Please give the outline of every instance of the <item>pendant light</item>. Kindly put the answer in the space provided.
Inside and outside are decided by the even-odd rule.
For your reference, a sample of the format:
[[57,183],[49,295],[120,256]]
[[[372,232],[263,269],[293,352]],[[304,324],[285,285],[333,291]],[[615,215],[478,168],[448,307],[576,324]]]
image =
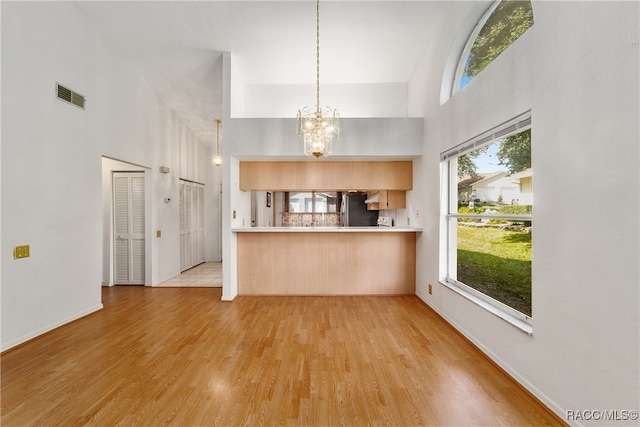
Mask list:
[[216,153],[213,157],[212,159],[212,163],[216,166],[220,166],[222,163],[222,159],[220,153],[220,128],[221,120],[217,119],[216,120],[216,125],[217,129],[216,138]]
[[322,108],[320,102],[320,46],[319,39],[320,17],[319,12],[320,8],[319,4],[319,0],[317,0],[317,7],[316,18],[317,22],[316,43],[316,105],[311,107],[307,106],[297,112],[297,135],[304,143],[304,151],[305,155],[312,155],[318,158],[331,155],[333,141],[338,139],[339,135],[339,113],[337,109],[332,109],[329,107]]

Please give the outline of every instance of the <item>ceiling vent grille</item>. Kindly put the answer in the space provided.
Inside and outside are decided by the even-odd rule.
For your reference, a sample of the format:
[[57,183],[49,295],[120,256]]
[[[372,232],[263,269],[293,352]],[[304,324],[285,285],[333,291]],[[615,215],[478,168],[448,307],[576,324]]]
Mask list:
[[56,90],[57,98],[61,100],[76,106],[84,110],[85,101],[85,97],[79,93],[75,92],[70,89],[63,86],[56,82]]

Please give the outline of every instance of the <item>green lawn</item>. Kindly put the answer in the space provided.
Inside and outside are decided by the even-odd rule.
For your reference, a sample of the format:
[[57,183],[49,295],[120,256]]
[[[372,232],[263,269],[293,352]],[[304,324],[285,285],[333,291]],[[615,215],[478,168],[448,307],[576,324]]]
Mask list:
[[458,225],[458,280],[531,317],[531,233],[526,231],[512,231],[489,226],[481,227],[471,227]]

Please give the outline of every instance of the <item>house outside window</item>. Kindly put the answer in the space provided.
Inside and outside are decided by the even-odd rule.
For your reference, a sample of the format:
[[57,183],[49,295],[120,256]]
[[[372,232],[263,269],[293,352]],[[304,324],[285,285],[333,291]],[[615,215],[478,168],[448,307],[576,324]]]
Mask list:
[[529,332],[532,318],[531,287],[532,247],[533,171],[531,165],[531,115],[527,112],[441,154],[443,177],[443,216],[445,227],[442,253],[447,256],[446,268],[441,279],[444,284],[496,312]]

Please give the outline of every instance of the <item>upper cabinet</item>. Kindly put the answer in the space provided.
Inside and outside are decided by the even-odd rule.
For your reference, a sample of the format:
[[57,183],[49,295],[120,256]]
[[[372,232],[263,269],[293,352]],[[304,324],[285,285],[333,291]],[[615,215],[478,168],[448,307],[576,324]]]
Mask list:
[[328,191],[369,190],[400,190],[404,192],[412,189],[413,178],[412,161],[310,161],[292,162],[244,161],[240,164],[240,189],[244,191],[258,190],[263,191],[298,191],[307,190],[311,191],[320,190]]
[[402,209],[406,208],[406,192],[397,190],[381,190],[376,192],[367,192],[368,199],[372,199],[375,198],[376,202],[374,203],[367,203],[367,209],[370,210],[398,209]]

